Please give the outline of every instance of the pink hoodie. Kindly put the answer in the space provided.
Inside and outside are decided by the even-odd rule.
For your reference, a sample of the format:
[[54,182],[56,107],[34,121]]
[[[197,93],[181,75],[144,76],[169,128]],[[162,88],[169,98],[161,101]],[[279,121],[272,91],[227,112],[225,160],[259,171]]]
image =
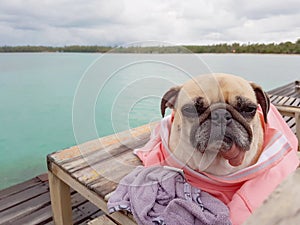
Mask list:
[[[280,115],[275,106],[271,105],[268,115],[268,124],[265,124],[264,131],[265,129],[264,149],[257,163],[251,166],[226,176],[214,176],[209,174],[196,172],[185,165],[172,155],[168,147],[169,134],[172,122],[171,116],[164,118],[161,122],[154,130],[148,143],[142,148],[134,151],[143,162],[145,166],[162,165],[166,165],[182,169],[188,182],[192,185],[205,191],[219,199],[225,203],[229,207],[231,220],[234,225],[242,224],[251,214],[257,208],[258,208],[267,197],[286,176],[294,171],[300,163],[296,153],[298,146],[297,139]],[[263,121],[262,113],[260,112],[261,117]]]

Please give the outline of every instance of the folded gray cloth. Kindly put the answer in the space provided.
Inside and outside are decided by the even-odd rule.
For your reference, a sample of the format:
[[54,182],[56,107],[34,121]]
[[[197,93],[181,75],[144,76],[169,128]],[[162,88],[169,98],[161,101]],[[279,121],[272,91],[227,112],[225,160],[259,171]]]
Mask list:
[[137,223],[141,225],[151,225],[155,224],[168,225],[200,225],[204,224],[211,225],[227,225],[231,224],[229,217],[229,211],[226,205],[219,200],[205,192],[193,187],[187,183],[183,175],[179,172],[158,166],[152,167],[145,167],[139,166],[121,180],[117,188],[108,201],[108,209],[110,213],[121,210],[125,210],[132,213]]

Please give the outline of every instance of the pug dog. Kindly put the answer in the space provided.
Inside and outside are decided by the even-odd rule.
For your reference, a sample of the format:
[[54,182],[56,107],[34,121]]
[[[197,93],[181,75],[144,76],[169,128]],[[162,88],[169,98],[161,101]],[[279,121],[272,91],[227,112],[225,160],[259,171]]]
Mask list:
[[[194,78],[188,81],[181,86],[174,87],[165,93],[161,102],[161,115],[165,115],[166,108],[171,108],[173,111],[173,120],[170,132],[168,147],[172,154],[179,160],[195,171],[208,173],[214,175],[220,176],[230,174],[247,167],[256,163],[263,149],[264,132],[263,127],[267,120],[270,102],[268,97],[261,87],[242,78],[237,76],[226,74],[213,74],[211,75],[202,75]],[[262,113],[259,113],[258,106]]]

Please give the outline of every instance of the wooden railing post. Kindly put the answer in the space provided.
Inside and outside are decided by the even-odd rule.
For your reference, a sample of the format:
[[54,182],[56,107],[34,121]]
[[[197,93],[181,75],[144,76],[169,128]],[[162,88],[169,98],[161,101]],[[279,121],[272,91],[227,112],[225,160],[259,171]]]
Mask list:
[[296,129],[296,135],[298,139],[298,150],[300,150],[299,147],[300,149],[299,145],[300,147],[300,112],[296,112],[295,115]]
[[48,173],[50,192],[51,202],[52,206],[53,220],[55,225],[71,225],[73,224],[72,220],[72,216],[71,199],[70,187],[61,180],[55,176],[52,172],[49,171]]
[[296,134],[298,141],[298,150],[300,150],[300,117],[300,108],[298,107],[293,106],[275,105],[279,112],[284,116],[293,117],[295,118],[296,128]]

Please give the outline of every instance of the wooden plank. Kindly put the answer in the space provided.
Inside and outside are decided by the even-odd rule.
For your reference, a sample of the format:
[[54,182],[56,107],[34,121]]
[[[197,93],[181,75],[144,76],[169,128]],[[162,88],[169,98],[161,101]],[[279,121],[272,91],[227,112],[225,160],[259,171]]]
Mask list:
[[96,182],[93,184],[89,184],[89,188],[93,189],[97,193],[104,198],[105,196],[106,195],[114,190],[115,190],[116,186],[120,181],[120,180],[132,171],[136,166],[141,165],[141,163],[139,160],[138,164],[134,164],[134,162],[132,162],[132,166],[120,167],[114,172],[109,175],[106,175],[106,179],[100,180],[100,179]]
[[66,184],[54,174],[50,172],[48,173],[50,192],[51,200],[53,216],[54,223],[57,225],[69,224],[71,225],[72,223],[72,215],[71,204],[70,187]]
[[74,224],[77,224],[86,221],[89,217],[97,212],[102,211],[99,209],[94,205],[89,202],[85,202],[87,203],[83,204],[76,208],[76,209],[78,212],[79,213],[74,213],[72,214],[77,216],[73,216],[73,220]]
[[298,98],[290,97],[283,97],[278,101],[273,101],[271,100],[272,103],[277,105],[292,106],[298,106],[296,105],[298,102]]
[[300,169],[297,169],[297,171],[289,176],[287,179],[282,182],[263,204],[261,207],[256,210],[253,214],[243,225],[255,225],[259,223],[260,225],[293,224],[299,224],[300,218],[300,190],[299,186],[300,174]]
[[300,98],[297,98],[293,104],[293,106],[298,107],[300,107]]
[[[27,192],[27,200],[19,203],[9,208],[2,211],[0,215],[0,224],[7,224],[5,223],[14,224],[42,224],[52,221],[52,216],[49,193],[45,193],[41,195],[36,196],[36,191]],[[94,210],[89,214],[80,210],[73,210],[73,217],[81,220],[77,222],[84,222],[84,220],[88,220],[94,216],[99,216],[99,212],[93,212],[99,209],[90,203],[83,197],[79,194],[74,192],[71,200],[73,208],[77,207],[83,204],[83,203],[87,203],[88,205],[87,209],[93,206]],[[25,186],[21,185],[16,185],[9,189],[15,193],[22,192]],[[24,182],[25,184],[29,184],[31,189],[33,180],[35,185],[41,184],[38,179],[34,178],[34,179],[28,180],[31,182]],[[40,177],[44,180],[47,180],[45,175],[43,173]],[[6,193],[11,199],[13,194],[10,194],[8,190]],[[48,187],[47,182],[45,182],[46,187]],[[31,190],[37,190],[36,188]],[[36,180],[38,182],[35,184]],[[0,203],[1,206],[1,200]]]
[[271,102],[274,104],[278,104],[278,102],[279,102],[285,97],[281,96],[277,96],[277,98],[276,98]]
[[41,174],[36,177],[38,179],[42,182],[47,182],[48,180],[48,174],[46,173],[42,174]]
[[71,195],[71,200],[72,208],[75,208],[84,203],[88,200],[83,197],[83,196],[76,192],[75,191],[73,195]]
[[113,222],[110,218],[105,215],[104,215],[102,216],[101,216],[89,222],[88,225],[115,225],[117,224]]
[[281,101],[279,100],[283,97],[276,95],[272,95],[270,99],[270,100],[273,104],[279,101]]
[[283,97],[279,102],[275,103],[279,105],[284,105],[289,99],[289,97],[283,96]]
[[92,167],[87,167],[82,170],[72,174],[72,177],[79,181],[90,189],[95,191],[98,194],[103,197],[108,193],[112,191],[116,188],[116,184],[125,176],[133,170],[136,166],[141,165],[141,161],[131,152],[126,152],[117,158],[111,158],[104,162],[97,164]]
[[291,89],[286,89],[286,91],[282,94],[289,97],[297,96],[297,93],[296,93],[294,88],[289,88]]
[[124,176],[134,169],[137,165],[141,165],[141,161],[130,151],[131,152],[126,152],[118,157],[113,158],[113,157],[106,160],[106,161],[96,164],[91,167],[88,167],[76,172],[72,173],[72,176],[80,181],[86,185],[93,182],[93,181],[98,180],[104,178],[109,180],[118,182],[120,177]]
[[[291,106],[285,106],[275,105],[279,112],[283,115],[290,117],[294,117],[295,123],[296,123],[295,127],[295,131],[299,144],[300,142],[300,109],[299,107]],[[288,125],[293,129],[294,126],[291,126],[291,124]]]
[[[77,159],[81,160],[82,158],[86,158],[90,157],[91,158],[95,158],[95,154],[97,154],[103,150],[109,152],[113,154],[115,148],[119,148],[121,146],[127,146],[128,148],[132,148],[142,144],[146,141],[145,140],[149,139],[150,133],[148,132],[144,132],[146,133],[140,133],[133,137],[128,135],[126,137],[124,134],[122,139],[117,139],[119,135],[116,135],[116,139],[112,140],[105,137],[100,139],[96,150],[94,151],[89,151],[89,144],[85,145],[85,143],[78,146],[81,152],[79,156],[67,159],[61,162],[57,161],[55,162],[58,164],[66,164],[69,162],[73,162],[77,160]],[[108,139],[108,141],[104,141],[104,143],[103,143],[102,139]]]
[[48,192],[48,186],[42,183],[37,185],[36,185],[22,191],[8,196],[9,197],[4,198],[0,201],[1,205],[0,206],[0,212],[4,211],[4,210],[9,208],[15,205],[17,205],[30,199],[40,195]]
[[272,101],[277,100],[275,99],[279,96],[278,95],[274,95],[268,94],[270,101]]
[[[98,209],[96,208],[92,211],[96,211],[88,214],[90,215],[85,214],[85,212],[83,212],[77,208],[75,208],[72,213],[73,217],[73,221],[74,225],[80,225],[78,224],[86,225],[88,221],[90,221],[94,219],[95,217],[99,217],[100,216],[104,214]],[[43,223],[41,224],[46,225],[54,225],[54,221],[52,219],[51,221]],[[91,203],[87,202],[87,204],[91,205]],[[29,224],[27,225],[33,225],[31,224],[33,223]],[[93,213],[95,214],[92,214]]]
[[289,97],[300,98],[300,93],[299,89],[296,88],[296,82],[299,82],[297,81],[290,83],[274,89],[267,92],[270,95],[276,95]]
[[[75,190],[80,193],[87,199],[101,209],[104,213],[108,214],[107,204],[105,200],[99,196],[94,192],[85,187],[85,186],[77,181],[67,173],[58,166],[55,164],[51,163],[50,166],[51,171],[60,179],[61,179]],[[120,212],[117,212],[111,215],[111,216],[116,222],[131,225],[136,225],[136,223],[131,219],[127,217],[127,216]]]
[[21,192],[34,186],[42,183],[39,179],[34,178],[29,180],[5,189],[1,190],[0,193],[0,200],[14,194],[18,192]]
[[281,95],[282,91],[286,89],[289,89],[294,88],[294,82],[290,83],[289,83],[280,87],[278,87],[267,92],[273,95]]
[[[96,193],[104,198],[105,198],[105,196],[116,189],[119,183],[118,183],[111,181],[107,181],[107,182],[102,185],[102,186],[99,184],[91,186],[90,188],[96,192]],[[121,176],[120,180],[122,178]]]
[[[52,221],[52,213],[50,201],[50,196],[48,193],[48,198],[45,203],[46,206],[30,213],[30,214],[23,216],[19,218],[15,218],[10,221],[16,224],[28,225],[35,224],[43,224]],[[80,205],[87,202],[87,200],[79,194],[78,193],[74,193],[71,197],[71,203],[73,207],[73,217],[77,215],[74,209],[78,207]],[[86,216],[87,219],[90,216]]]
[[295,117],[295,113],[299,113],[300,112],[300,108],[299,107],[289,106],[275,105],[278,110],[282,115],[291,117]]
[[48,156],[49,159],[56,162],[57,163],[61,163],[65,160],[73,159],[83,154],[87,154],[96,151],[100,148],[104,148],[108,146],[110,146],[117,143],[121,143],[126,140],[133,139],[137,139],[139,135],[148,133],[150,135],[151,130],[155,127],[158,122],[154,122],[149,124],[148,124],[135,128],[115,134],[98,139],[94,140],[75,146],[53,153]]
[[49,203],[49,205],[22,217],[18,219],[14,218],[11,222],[11,223],[16,224],[28,225],[37,224],[43,224],[52,221],[52,217],[51,206]]
[[98,164],[107,160],[113,157],[114,158],[128,151],[133,151],[133,149],[143,146],[149,139],[149,134],[145,133],[147,134],[142,135],[139,140],[131,139],[124,141],[124,143],[116,143],[103,149],[99,149],[99,150],[88,155],[78,157],[65,163],[58,163],[66,170],[71,173],[73,173],[84,168],[92,166],[97,163]]
[[284,119],[288,126],[292,129],[295,125],[295,118],[293,117],[286,117],[285,115]]
[[286,88],[281,90],[280,95],[284,96],[288,96],[289,97],[295,93],[294,84],[292,84],[292,85]]
[[25,215],[27,215],[37,210],[38,209],[43,207],[48,204],[49,206],[49,193],[45,193],[35,198],[29,200],[17,205],[17,206],[10,208],[4,211],[0,212],[0,220],[1,224],[5,224],[6,223],[17,219]]
[[288,100],[283,104],[287,106],[292,106],[294,101],[297,99],[290,97],[289,96]]

